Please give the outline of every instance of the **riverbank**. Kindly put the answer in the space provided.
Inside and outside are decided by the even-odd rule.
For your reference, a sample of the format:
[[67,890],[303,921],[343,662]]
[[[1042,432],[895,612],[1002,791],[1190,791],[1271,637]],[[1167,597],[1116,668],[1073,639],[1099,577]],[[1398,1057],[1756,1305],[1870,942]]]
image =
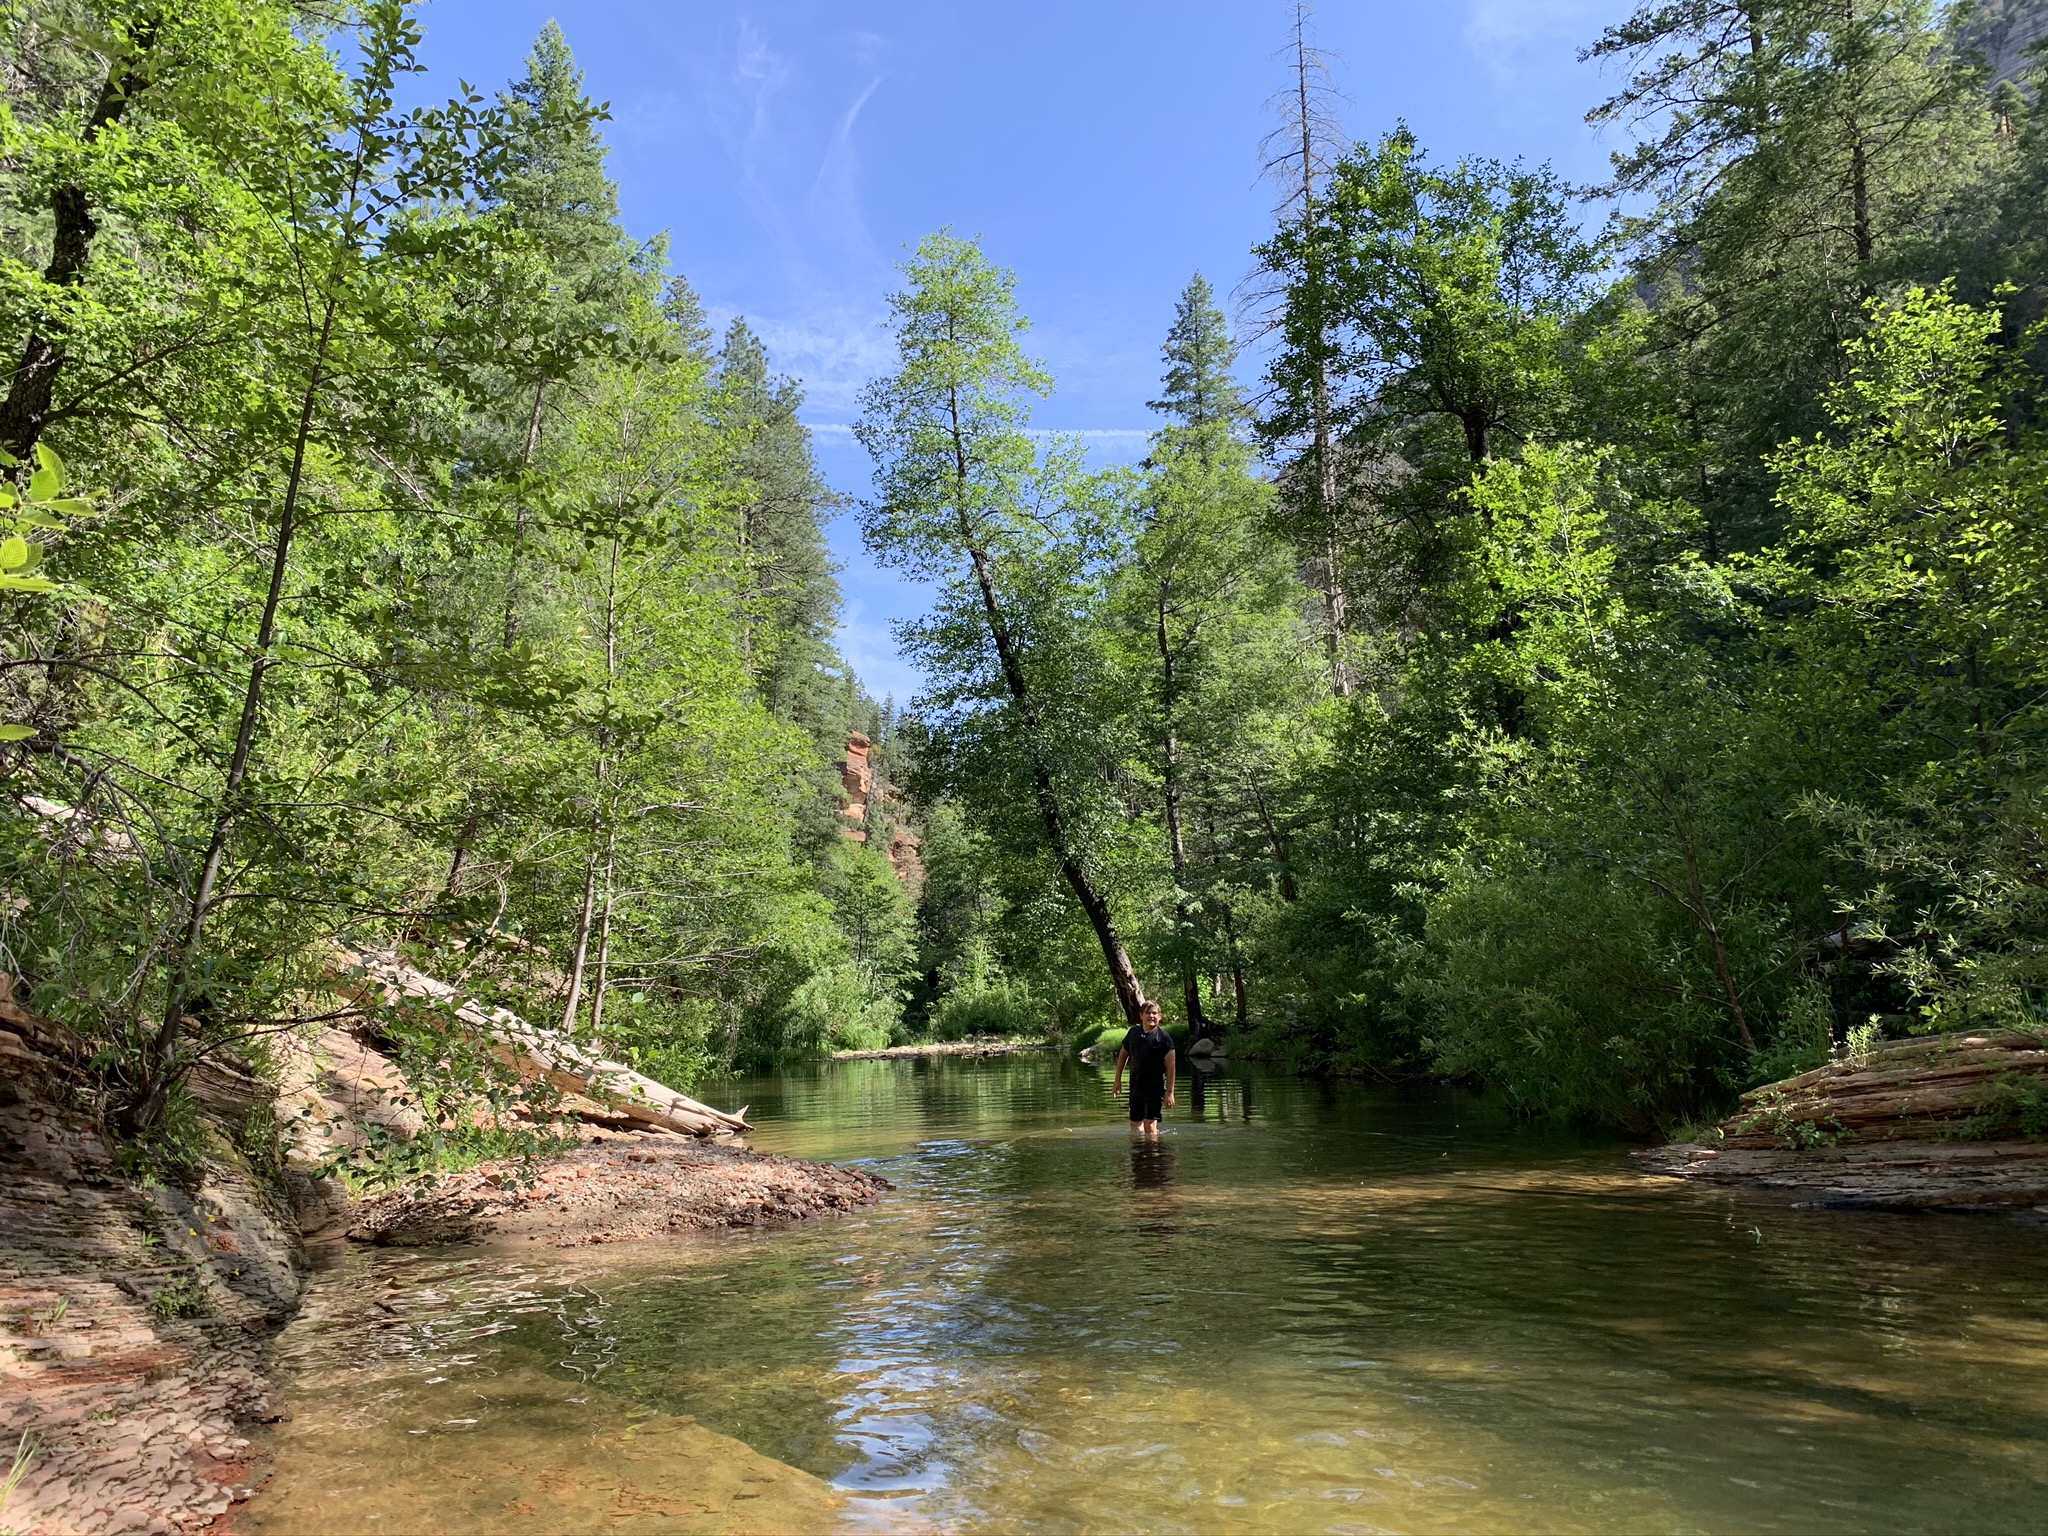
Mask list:
[[431,1188],[402,1190],[368,1201],[350,1214],[347,1238],[388,1246],[412,1247],[490,1239],[568,1247],[634,1241],[723,1228],[763,1229],[857,1209],[891,1186],[867,1171],[780,1157],[730,1145],[702,1144],[665,1137],[594,1132],[591,1139],[528,1175],[514,1163],[488,1163],[438,1179]]
[[1040,1040],[965,1040],[899,1046],[869,1051],[841,1051],[832,1053],[832,1060],[885,1060],[921,1057],[959,1057],[984,1058],[1031,1052],[1053,1051],[1060,1049],[1059,1042]]
[[[538,1169],[492,1162],[355,1203],[336,1180],[314,1178],[308,1158],[360,1139],[366,1123],[405,1133],[405,1085],[387,1059],[357,1041],[317,1047],[270,1118],[233,1114],[255,1081],[208,1079],[195,1159],[174,1173],[147,1170],[77,1105],[87,1084],[66,1033],[0,1002],[0,1479],[19,1470],[0,1508],[0,1530],[56,1536],[207,1529],[252,1492],[266,1473],[247,1431],[282,1414],[271,1380],[268,1339],[296,1313],[309,1272],[308,1240],[406,1246],[496,1240],[564,1247],[660,1238],[671,1234],[784,1226],[869,1204],[888,1184],[873,1175],[659,1131],[585,1126],[582,1143]],[[272,1124],[289,1125],[312,1140],[274,1137]]]

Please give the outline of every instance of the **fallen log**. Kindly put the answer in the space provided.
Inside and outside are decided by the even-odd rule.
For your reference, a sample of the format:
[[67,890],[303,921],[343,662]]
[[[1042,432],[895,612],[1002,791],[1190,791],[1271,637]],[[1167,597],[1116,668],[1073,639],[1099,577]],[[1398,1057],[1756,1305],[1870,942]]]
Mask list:
[[[368,949],[357,951],[337,943],[332,946],[332,971],[339,988],[355,1006],[373,1008],[372,990],[387,1007],[407,996],[439,1004],[490,1039],[501,1058],[519,1070],[544,1077],[566,1094],[593,1099],[606,1106],[605,1121],[621,1116],[641,1125],[703,1137],[733,1134],[751,1129],[743,1115],[718,1111],[582,1046],[558,1032],[540,1027],[503,1008],[487,1008],[472,999],[458,1001],[456,989],[404,962],[394,952]],[[16,804],[41,820],[54,836],[78,838],[83,849],[119,863],[137,856],[136,840],[124,830],[100,822],[80,810],[29,793],[16,796]]]
[[392,952],[335,946],[335,981],[354,1005],[368,1011],[399,1006],[407,998],[438,1006],[491,1041],[499,1058],[523,1073],[545,1078],[563,1093],[597,1101],[612,1116],[621,1116],[646,1127],[704,1137],[735,1134],[751,1129],[742,1112],[734,1115],[701,1103],[596,1052],[554,1030],[535,1025],[507,1009],[461,998],[456,988],[415,968]]

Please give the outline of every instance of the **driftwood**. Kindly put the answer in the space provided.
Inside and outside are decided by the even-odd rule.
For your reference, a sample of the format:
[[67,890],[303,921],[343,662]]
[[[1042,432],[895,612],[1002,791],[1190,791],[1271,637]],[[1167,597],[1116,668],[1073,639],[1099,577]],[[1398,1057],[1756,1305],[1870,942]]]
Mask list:
[[506,1009],[462,999],[455,988],[415,968],[388,951],[335,949],[337,984],[356,1005],[372,1012],[413,998],[439,1006],[490,1040],[499,1057],[524,1074],[545,1078],[564,1093],[594,1103],[595,1118],[629,1120],[636,1126],[703,1137],[733,1134],[750,1129],[743,1115],[718,1111],[603,1056],[553,1030],[537,1026]]

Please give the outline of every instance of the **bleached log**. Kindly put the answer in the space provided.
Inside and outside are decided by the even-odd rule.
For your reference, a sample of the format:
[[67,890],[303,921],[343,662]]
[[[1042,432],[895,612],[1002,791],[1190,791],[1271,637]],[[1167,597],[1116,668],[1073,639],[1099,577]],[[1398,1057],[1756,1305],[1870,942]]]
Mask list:
[[407,997],[436,1003],[490,1040],[500,1057],[520,1072],[545,1078],[562,1092],[596,1099],[641,1124],[702,1137],[737,1133],[751,1128],[742,1116],[717,1110],[601,1055],[556,1031],[535,1024],[506,1009],[462,998],[454,987],[417,969],[389,951],[355,950],[335,946],[337,980],[356,983],[355,1002],[370,1002],[372,992],[385,1007]]

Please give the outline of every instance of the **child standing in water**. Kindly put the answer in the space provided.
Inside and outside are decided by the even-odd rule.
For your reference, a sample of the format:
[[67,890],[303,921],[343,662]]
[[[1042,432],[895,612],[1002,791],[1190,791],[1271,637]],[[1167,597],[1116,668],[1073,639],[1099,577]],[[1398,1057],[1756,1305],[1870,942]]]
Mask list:
[[1155,1001],[1145,1001],[1140,1008],[1140,1023],[1128,1031],[1117,1053],[1113,1094],[1121,1095],[1126,1064],[1131,1066],[1129,1120],[1142,1134],[1157,1134],[1163,1107],[1171,1107],[1175,1103],[1176,1050],[1172,1038],[1161,1024],[1161,1009]]

